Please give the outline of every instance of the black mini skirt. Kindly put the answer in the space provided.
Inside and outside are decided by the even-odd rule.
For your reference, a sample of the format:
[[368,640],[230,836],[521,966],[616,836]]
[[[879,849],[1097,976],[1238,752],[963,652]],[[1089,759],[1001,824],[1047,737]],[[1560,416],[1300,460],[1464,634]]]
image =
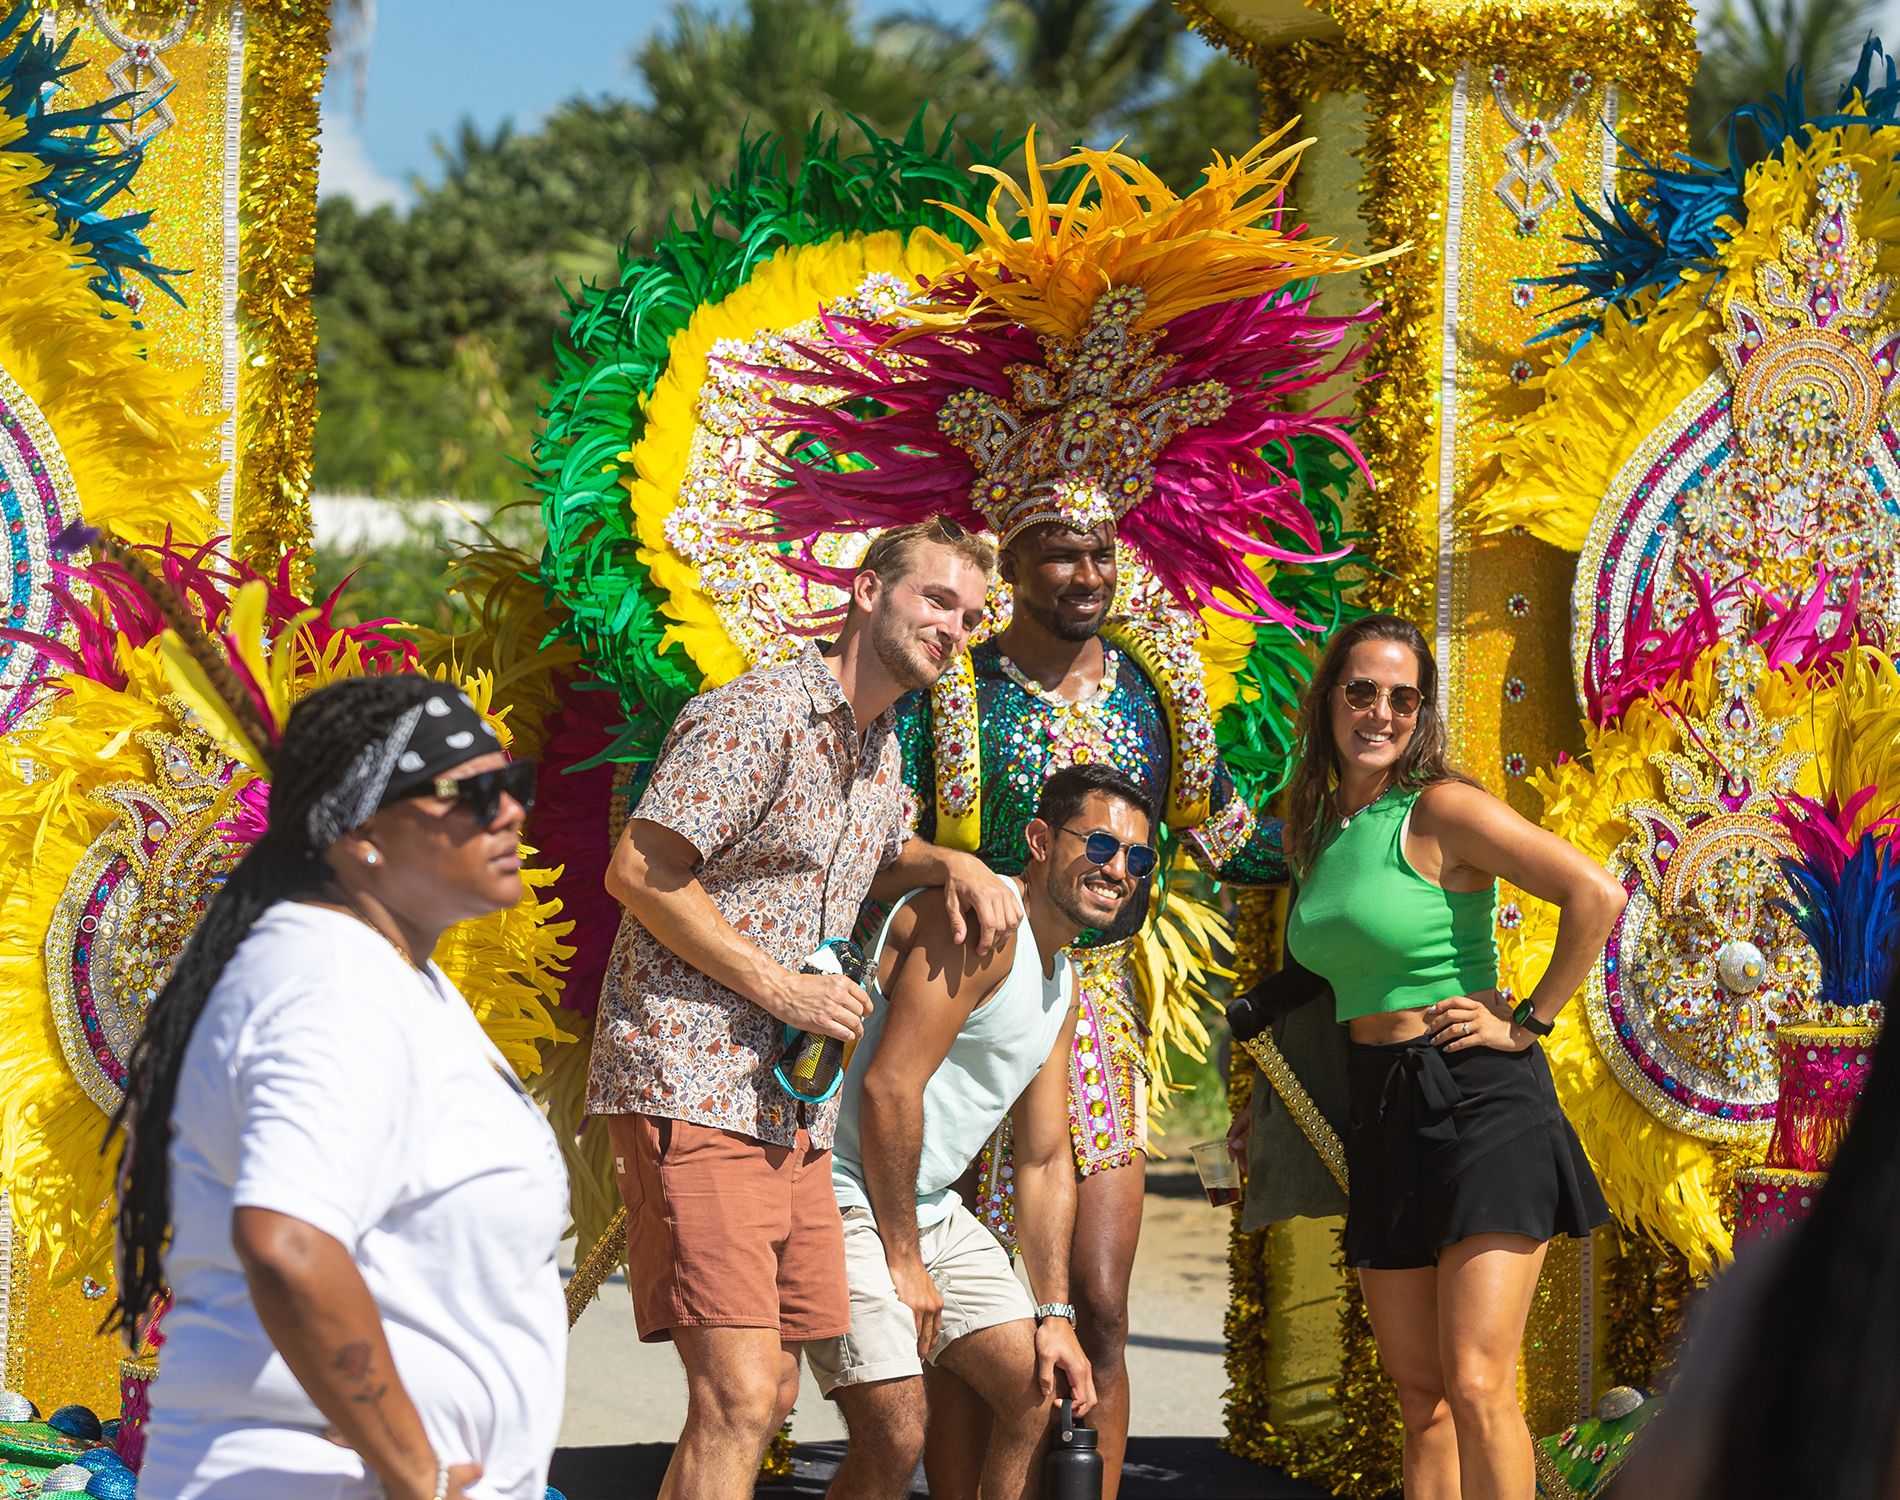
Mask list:
[[1347,1265],[1373,1269],[1407,1269],[1433,1266],[1441,1249],[1478,1233],[1512,1233],[1544,1242],[1561,1235],[1581,1238],[1610,1218],[1609,1210],[1574,1131],[1562,1113],[1541,1045],[1515,1053],[1477,1046],[1448,1053],[1423,1037],[1397,1044],[1348,1044],[1350,1114],[1345,1144],[1350,1188],[1344,1248]]

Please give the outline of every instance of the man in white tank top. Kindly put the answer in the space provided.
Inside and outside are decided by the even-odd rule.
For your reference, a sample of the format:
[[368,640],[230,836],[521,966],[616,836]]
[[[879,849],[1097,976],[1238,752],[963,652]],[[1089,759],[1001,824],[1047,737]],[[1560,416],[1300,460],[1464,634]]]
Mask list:
[[[1111,766],[1067,766],[1048,780],[1025,832],[1030,858],[1017,889],[1027,920],[986,956],[954,939],[939,905],[900,903],[887,920],[872,954],[874,1008],[845,1076],[833,1155],[833,1183],[844,1219],[852,1327],[844,1337],[807,1343],[805,1351],[823,1392],[840,1403],[852,1441],[828,1493],[839,1500],[902,1500],[920,1455],[938,1500],[1036,1494],[1040,1451],[1056,1396],[1071,1393],[1081,1415],[1095,1399],[1090,1366],[1076,1339],[1067,1283],[1076,1196],[1068,1113],[1068,1059],[1075,1019],[1072,976],[1063,950],[1086,929],[1109,927],[1153,868],[1153,812],[1142,789]],[[1015,1224],[1031,1292],[1025,1292],[1000,1244],[960,1202],[952,1186],[1006,1115],[1014,1128]]]

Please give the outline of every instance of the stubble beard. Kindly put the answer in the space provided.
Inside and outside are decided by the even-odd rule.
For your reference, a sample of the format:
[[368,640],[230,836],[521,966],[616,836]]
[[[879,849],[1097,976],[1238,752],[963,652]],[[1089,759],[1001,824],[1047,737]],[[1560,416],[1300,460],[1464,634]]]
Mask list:
[[1046,883],[1046,892],[1051,904],[1065,919],[1083,930],[1105,929],[1119,919],[1127,906],[1127,901],[1122,902],[1111,916],[1099,920],[1084,907],[1080,880],[1071,886],[1052,879]]
[[915,638],[908,635],[900,622],[888,615],[875,615],[872,620],[871,641],[873,651],[883,668],[905,691],[927,689],[935,685],[949,661],[934,662]]

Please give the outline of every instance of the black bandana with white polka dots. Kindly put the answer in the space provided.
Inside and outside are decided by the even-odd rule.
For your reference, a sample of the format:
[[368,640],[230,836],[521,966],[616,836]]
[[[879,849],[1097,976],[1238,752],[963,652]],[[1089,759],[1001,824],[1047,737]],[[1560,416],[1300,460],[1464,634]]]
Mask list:
[[495,731],[463,694],[446,688],[442,694],[425,700],[415,724],[395,762],[377,806],[388,805],[469,760],[500,748]]
[[466,762],[500,748],[495,731],[462,693],[444,684],[441,691],[405,713],[384,738],[363,748],[339,782],[311,806],[307,827],[312,851],[320,851],[367,820],[375,811]]

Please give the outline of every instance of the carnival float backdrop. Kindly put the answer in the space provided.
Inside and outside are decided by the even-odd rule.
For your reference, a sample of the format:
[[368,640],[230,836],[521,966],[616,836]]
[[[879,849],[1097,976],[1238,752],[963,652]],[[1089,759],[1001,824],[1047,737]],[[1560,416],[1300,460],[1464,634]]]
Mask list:
[[[1199,591],[1171,573],[1165,531],[1124,530],[1125,608],[1151,639],[1145,666],[1179,680],[1250,797],[1268,798],[1286,772],[1289,715],[1318,639],[1357,608],[1398,607],[1437,639],[1457,755],[1482,780],[1605,862],[1633,897],[1601,968],[1549,1047],[1560,1089],[1619,1218],[1591,1244],[1553,1247],[1527,1341],[1524,1383],[1551,1494],[1598,1486],[1643,1419],[1613,1387],[1655,1384],[1682,1300],[1748,1236],[1799,1217],[1849,1116],[1892,947],[1900,678],[1886,649],[1900,598],[1900,438],[1893,424],[1900,86],[1877,47],[1820,119],[1784,97],[1751,112],[1763,151],[1724,169],[1676,156],[1691,55],[1687,8],[1661,0],[1442,7],[1337,3],[1276,32],[1260,0],[1181,5],[1195,27],[1261,69],[1265,143],[1243,161],[1214,163],[1201,198],[1169,196],[1130,158],[816,127],[795,152],[764,136],[655,249],[574,295],[560,374],[529,460],[548,540],[538,556],[477,549],[456,570],[479,623],[458,638],[335,622],[334,600],[307,599],[307,491],[315,361],[307,282],[324,9],[294,0],[159,2],[131,22],[98,5],[20,4],[0,24],[0,667],[0,1385],[116,1411],[119,1351],[93,1333],[110,1278],[102,1133],[140,1016],[210,889],[256,830],[263,769],[203,689],[205,651],[235,670],[269,723],[310,686],[346,672],[418,666],[457,680],[546,774],[523,905],[458,937],[448,966],[571,1142],[581,1247],[597,1244],[615,1206],[599,1143],[578,1130],[586,1041],[617,914],[600,883],[612,837],[680,703],[818,629],[877,515],[878,453],[833,442],[807,489],[846,503],[775,526],[756,507],[786,472],[764,372],[855,395],[886,335],[919,329],[957,297],[1063,266],[1065,225],[1189,223],[1238,244],[1256,219],[1280,235],[1271,289],[1323,358],[1272,394],[1283,427],[1259,444],[1275,508],[1246,569]],[[1229,1442],[1348,1494],[1382,1494],[1396,1474],[1396,1418],[1330,1223],[1303,1221],[1234,1240]],[[1162,1076],[1169,1046],[1203,1047],[1209,983],[1273,962],[1273,903],[1176,880],[1140,958]],[[1507,892],[1498,937],[1512,986],[1534,984],[1553,932],[1550,913]],[[1083,346],[1088,312],[1118,281],[1098,254],[1042,331]],[[1369,291],[1381,307],[1357,405],[1344,372]],[[1362,266],[1328,241],[1387,253]]]

